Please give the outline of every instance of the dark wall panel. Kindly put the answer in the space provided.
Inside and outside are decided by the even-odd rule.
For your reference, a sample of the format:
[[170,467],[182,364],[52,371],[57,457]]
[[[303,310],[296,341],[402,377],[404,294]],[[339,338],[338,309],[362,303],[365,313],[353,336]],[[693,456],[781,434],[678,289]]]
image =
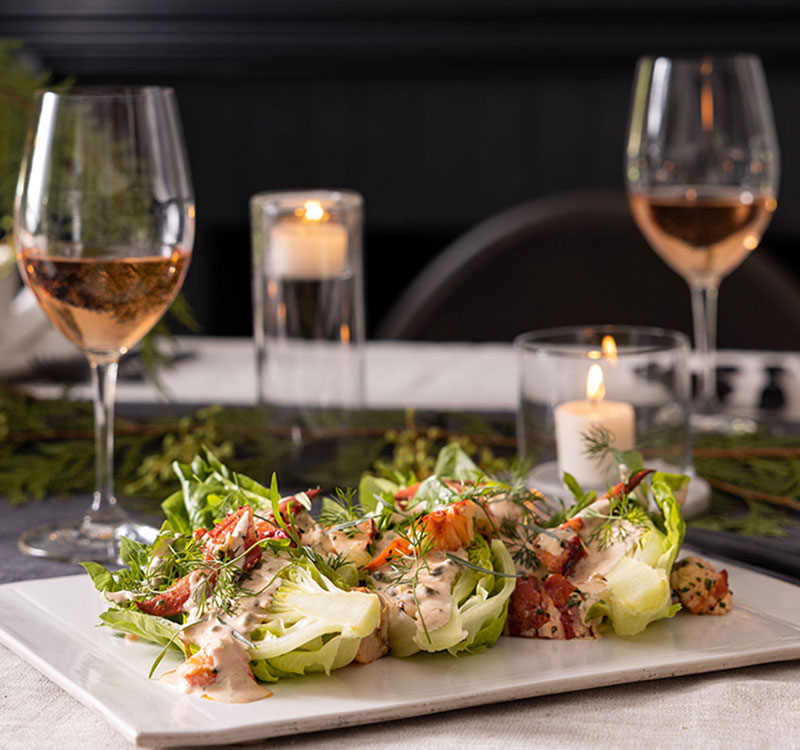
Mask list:
[[796,249],[800,240],[800,146],[794,132],[800,113],[800,6],[787,0],[720,2],[679,0],[636,2],[452,0],[422,1],[204,0],[123,0],[112,5],[104,0],[5,0],[0,6],[2,35],[19,39],[58,75],[74,74],[83,82],[151,82],[175,86],[181,104],[197,195],[198,227],[195,259],[186,290],[207,333],[246,334],[250,331],[248,198],[259,190],[293,187],[340,186],[358,190],[366,196],[369,321],[371,331],[412,276],[447,242],[492,213],[537,196],[586,187],[622,188],[622,154],[633,65],[639,54],[662,50],[749,49],[762,55],[767,69],[782,147],[783,174],[779,210],[766,241],[799,274]]

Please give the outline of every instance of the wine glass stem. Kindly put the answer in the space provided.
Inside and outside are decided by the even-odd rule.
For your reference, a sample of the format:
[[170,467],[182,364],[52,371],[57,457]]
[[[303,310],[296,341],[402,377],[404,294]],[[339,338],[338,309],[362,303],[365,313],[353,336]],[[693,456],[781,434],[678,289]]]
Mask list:
[[701,412],[709,413],[717,410],[716,375],[715,365],[717,316],[718,284],[702,285],[703,286],[690,285],[692,305],[695,348],[698,360],[697,365],[698,384],[696,401]]
[[126,520],[125,514],[117,507],[113,489],[114,429],[114,408],[118,363],[114,361],[110,362],[100,362],[90,359],[94,401],[95,463],[95,488],[91,507],[85,516],[83,526],[85,532],[90,534],[100,526],[116,526]]

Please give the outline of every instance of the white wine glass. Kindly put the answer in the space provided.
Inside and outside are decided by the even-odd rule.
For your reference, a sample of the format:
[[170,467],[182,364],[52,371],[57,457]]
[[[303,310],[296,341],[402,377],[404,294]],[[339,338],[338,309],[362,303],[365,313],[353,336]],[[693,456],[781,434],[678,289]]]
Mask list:
[[721,281],[757,247],[777,205],[779,174],[779,151],[766,81],[759,58],[751,53],[690,58],[644,57],[638,61],[633,89],[626,154],[626,182],[632,215],[647,240],[664,261],[687,281],[691,292],[695,348],[698,359],[698,387],[692,422],[700,430],[731,430],[733,420],[721,414],[716,392],[715,363],[718,291]]
[[60,93],[43,90],[36,97],[16,195],[14,239],[20,272],[54,326],[89,358],[94,392],[95,438],[95,488],[92,503],[82,518],[67,526],[42,526],[24,533],[19,547],[28,554],[59,559],[109,561],[118,558],[120,537],[147,539],[151,530],[132,522],[116,501],[113,486],[113,431],[116,378],[119,358],[131,349],[163,315],[180,289],[190,261],[194,232],[194,198],[174,91],[158,87],[86,88]]

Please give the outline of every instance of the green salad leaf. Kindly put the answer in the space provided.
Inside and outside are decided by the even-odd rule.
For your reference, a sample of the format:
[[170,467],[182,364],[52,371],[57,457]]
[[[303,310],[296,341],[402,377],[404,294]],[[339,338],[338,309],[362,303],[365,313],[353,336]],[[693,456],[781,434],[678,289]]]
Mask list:
[[275,593],[262,623],[250,635],[253,646],[250,653],[256,675],[271,680],[285,674],[302,674],[314,671],[330,671],[351,662],[355,656],[362,639],[373,633],[380,624],[381,606],[377,595],[360,591],[344,591],[307,561],[298,560],[291,563],[280,572],[281,584]]
[[111,608],[100,615],[102,624],[116,631],[132,634],[151,642],[183,652],[180,639],[176,637],[182,629],[181,625],[167,618],[145,614],[134,609]]
[[468,551],[468,562],[484,571],[465,566],[458,573],[451,588],[450,616],[447,622],[439,628],[427,631],[418,627],[414,619],[400,613],[394,613],[390,619],[389,642],[392,655],[402,657],[409,656],[420,651],[434,652],[447,651],[454,656],[463,653],[478,653],[493,645],[502,632],[508,611],[508,602],[516,584],[516,572],[512,558],[501,541],[494,540],[489,544],[480,536],[476,536]]
[[653,621],[674,616],[681,606],[672,602],[669,575],[685,534],[685,523],[674,493],[687,485],[688,477],[657,472],[653,476],[651,484],[652,493],[661,512],[664,530],[659,529],[648,517],[642,517],[645,528],[638,540],[605,576],[608,588],[602,599],[591,606],[587,614],[587,620],[601,616],[607,618],[617,635],[632,636],[642,631]]
[[457,443],[450,443],[442,448],[439,453],[434,467],[433,476],[444,477],[466,482],[477,481],[486,478],[485,474]]

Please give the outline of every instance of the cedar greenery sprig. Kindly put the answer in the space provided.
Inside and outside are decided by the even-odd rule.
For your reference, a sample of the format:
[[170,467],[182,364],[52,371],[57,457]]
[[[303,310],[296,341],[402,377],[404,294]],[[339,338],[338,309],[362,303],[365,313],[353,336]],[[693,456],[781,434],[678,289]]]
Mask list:
[[[122,497],[136,499],[140,509],[152,509],[177,486],[171,466],[174,460],[186,463],[206,445],[235,470],[251,476],[269,476],[276,466],[290,482],[293,446],[286,438],[289,430],[271,420],[269,411],[262,408],[211,406],[189,414],[157,412],[155,417],[127,418],[118,415],[115,422],[115,482]],[[14,505],[49,496],[64,496],[91,492],[93,477],[93,417],[91,404],[66,398],[38,399],[0,383],[0,495]],[[403,412],[387,411],[359,415],[359,423],[347,428],[332,423],[309,434],[309,446],[324,445],[324,454],[313,465],[302,467],[305,486],[355,485],[366,468],[393,444],[385,436],[404,422]],[[482,418],[437,414],[432,419],[470,428],[475,432],[465,435],[458,430],[441,428],[446,435],[462,434],[465,441],[480,442],[491,464],[497,463],[492,446],[502,446],[510,439]]]
[[[212,407],[189,414],[136,419],[116,418],[116,481],[123,497],[138,498],[139,508],[150,508],[176,488],[170,465],[174,459],[187,461],[205,444],[235,470],[253,476],[267,476],[278,466],[283,477],[293,449],[280,429],[261,408]],[[46,496],[85,494],[93,489],[93,416],[90,404],[64,398],[41,400],[0,385],[0,495],[14,505]],[[713,491],[710,513],[690,525],[751,535],[783,536],[799,522],[793,510],[772,505],[751,496],[739,499],[734,494],[760,492],[800,502],[800,438],[757,434],[738,436],[704,436],[694,448],[697,475],[737,488],[729,492]],[[490,474],[501,460],[509,467],[514,417],[489,419],[477,415],[431,414],[422,419],[408,412],[386,411],[359,415],[359,423],[347,429],[333,426],[312,437],[333,445],[331,452],[312,466],[307,486],[356,485],[362,472],[378,458],[385,471],[393,471],[392,454],[401,434],[406,446],[412,433],[425,433],[434,425],[437,439],[426,442],[431,459],[444,443],[461,436],[460,444],[474,445],[473,459]],[[408,467],[407,453],[402,465]]]
[[784,537],[792,530],[800,529],[800,520],[791,510],[797,510],[800,500],[800,438],[757,433],[750,435],[720,435],[700,436],[694,447],[696,473],[719,490],[712,493],[712,504],[707,514],[690,522],[690,526],[704,529],[733,532],[751,536]]

